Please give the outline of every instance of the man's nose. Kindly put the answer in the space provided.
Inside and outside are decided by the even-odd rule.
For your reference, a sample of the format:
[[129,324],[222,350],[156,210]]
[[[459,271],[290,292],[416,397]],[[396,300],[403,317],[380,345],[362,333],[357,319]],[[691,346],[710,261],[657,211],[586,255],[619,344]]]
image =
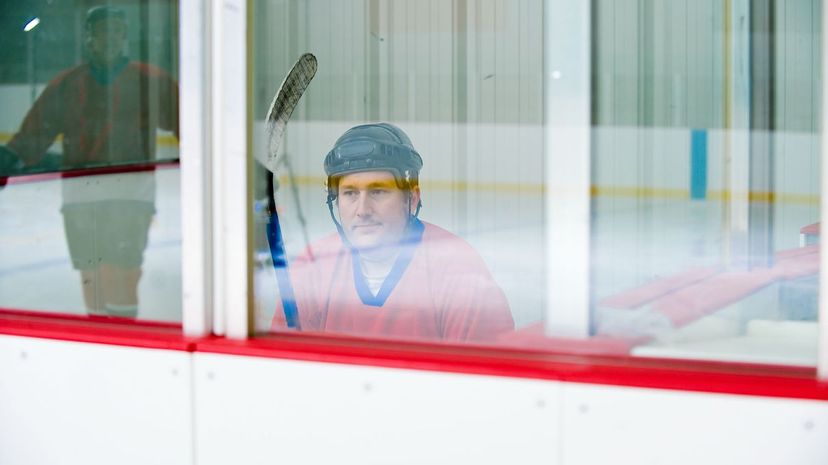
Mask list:
[[370,198],[367,191],[364,191],[359,194],[357,201],[356,210],[356,214],[361,217],[368,216],[372,214],[372,207]]

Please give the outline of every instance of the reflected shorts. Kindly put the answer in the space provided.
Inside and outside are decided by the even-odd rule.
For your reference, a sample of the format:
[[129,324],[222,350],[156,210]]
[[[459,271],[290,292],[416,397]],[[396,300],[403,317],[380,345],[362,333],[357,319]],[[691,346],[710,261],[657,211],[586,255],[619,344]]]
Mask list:
[[73,267],[78,270],[86,270],[94,268],[104,263],[124,268],[139,268],[143,260],[143,253],[146,248],[149,228],[155,212],[154,204],[150,202],[123,200],[105,201],[64,205],[62,209],[66,238]]

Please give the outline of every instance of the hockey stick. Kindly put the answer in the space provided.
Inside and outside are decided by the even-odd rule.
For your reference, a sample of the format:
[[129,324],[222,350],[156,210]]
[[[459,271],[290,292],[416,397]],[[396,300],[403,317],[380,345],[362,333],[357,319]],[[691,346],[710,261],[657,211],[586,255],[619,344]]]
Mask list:
[[270,173],[268,177],[268,207],[269,221],[266,227],[266,231],[272,259],[287,325],[290,328],[300,329],[300,325],[294,291],[287,268],[287,262],[283,238],[275,203],[274,180],[279,162],[278,152],[283,140],[287,123],[298,102],[316,73],[317,61],[314,55],[307,53],[299,58],[287,75],[278,90],[270,106],[266,119],[266,126],[268,134],[268,157],[264,164]]
[[287,174],[295,209],[300,226],[302,230],[303,237],[306,250],[311,261],[313,261],[314,257],[309,238],[306,218],[304,216],[299,194],[298,187],[290,161],[290,157],[286,155],[283,159]]

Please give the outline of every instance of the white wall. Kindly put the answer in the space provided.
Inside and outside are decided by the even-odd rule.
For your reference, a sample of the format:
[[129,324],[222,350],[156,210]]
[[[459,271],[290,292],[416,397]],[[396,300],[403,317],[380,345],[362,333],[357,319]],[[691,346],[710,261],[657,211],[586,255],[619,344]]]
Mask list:
[[828,404],[824,402],[773,399],[553,382],[253,358],[195,353],[195,371],[198,413],[198,456],[208,463],[270,463],[274,456],[291,463],[405,464],[508,463],[559,465],[624,464],[730,464],[741,463],[776,465],[780,463],[821,464],[828,460]]
[[564,446],[562,463],[569,465],[587,465],[604,463],[645,465],[666,464],[676,465],[719,464],[723,465],[742,464],[820,464],[828,461],[828,403],[817,402],[626,388],[571,383],[564,385],[562,396]]
[[430,372],[113,346],[0,336],[0,462],[5,465],[142,463],[194,465],[280,463],[403,464],[510,463],[555,465],[628,464],[685,464],[820,465],[828,462],[828,402],[683,392]]
[[261,464],[279,462],[295,464],[345,463],[364,464],[486,464],[491,463],[556,464],[559,446],[557,393],[560,388],[556,383],[354,366],[240,357],[197,353],[195,359],[197,426],[197,455],[203,465],[232,463]]
[[135,348],[8,336],[1,336],[0,341],[0,462],[5,465],[104,464],[193,464],[191,355],[186,352]]

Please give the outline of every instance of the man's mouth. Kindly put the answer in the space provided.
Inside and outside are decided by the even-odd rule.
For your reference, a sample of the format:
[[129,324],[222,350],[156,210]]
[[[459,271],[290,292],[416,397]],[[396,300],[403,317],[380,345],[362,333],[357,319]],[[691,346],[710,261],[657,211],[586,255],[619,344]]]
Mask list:
[[355,231],[365,230],[369,230],[380,227],[380,223],[367,223],[365,224],[360,224],[354,225],[350,228]]

